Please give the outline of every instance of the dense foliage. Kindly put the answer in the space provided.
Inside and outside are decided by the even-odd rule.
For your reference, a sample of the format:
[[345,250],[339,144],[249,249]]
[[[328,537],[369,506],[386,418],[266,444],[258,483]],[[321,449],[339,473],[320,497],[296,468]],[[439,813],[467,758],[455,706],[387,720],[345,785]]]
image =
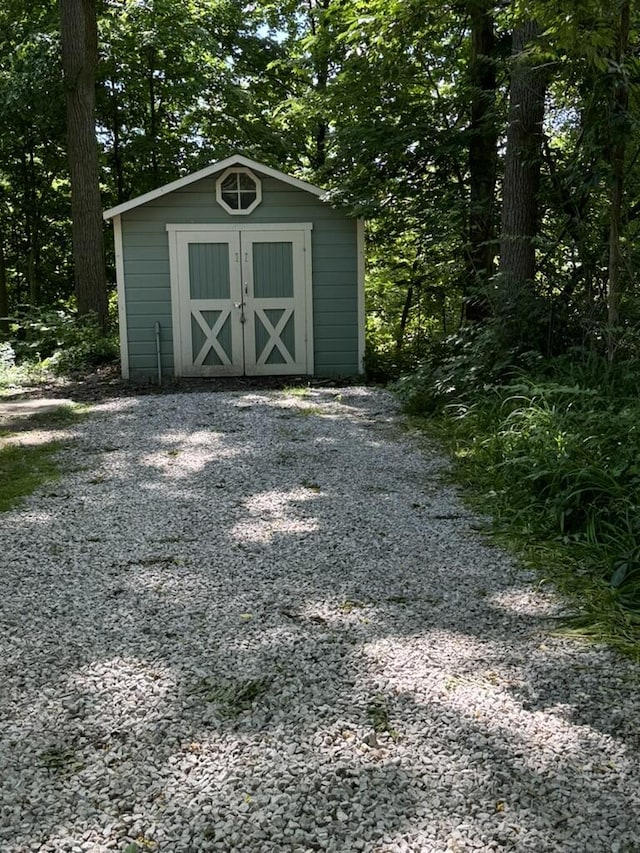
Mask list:
[[498,361],[487,348],[492,336],[481,334],[447,342],[446,353],[399,383],[398,389],[409,412],[428,418],[429,428],[450,450],[456,476],[478,507],[492,518],[492,528],[546,575],[559,576],[569,592],[578,593],[582,625],[629,647],[637,642],[640,624],[640,467],[638,460],[640,417],[640,378],[635,360],[611,364],[606,358],[586,351],[572,351],[551,360],[532,354]]

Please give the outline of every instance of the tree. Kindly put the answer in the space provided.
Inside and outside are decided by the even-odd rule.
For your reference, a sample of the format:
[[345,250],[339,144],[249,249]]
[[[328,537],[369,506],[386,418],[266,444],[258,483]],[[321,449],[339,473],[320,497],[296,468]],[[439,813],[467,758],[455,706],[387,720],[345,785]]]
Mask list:
[[20,304],[41,305],[67,295],[71,276],[67,258],[69,245],[65,196],[68,190],[64,152],[64,97],[57,66],[58,46],[56,11],[51,3],[42,3],[35,9],[26,10],[23,5],[8,1],[0,11],[0,110],[4,121],[3,132],[0,136],[0,231],[2,235],[7,293],[7,309],[11,312]]
[[8,312],[9,308],[8,291],[6,268],[5,255],[2,236],[0,236],[0,332],[8,332]]
[[500,247],[501,305],[499,310],[503,315],[508,314],[512,322],[511,334],[513,344],[519,344],[531,319],[528,311],[534,291],[534,281],[536,273],[536,239],[539,225],[538,200],[540,180],[541,148],[547,74],[532,49],[541,29],[535,21],[527,20],[515,25],[512,38],[512,57],[504,181],[502,193],[502,223]]
[[494,220],[498,131],[495,112],[496,92],[497,88],[493,4],[484,0],[468,0],[471,34],[471,55],[469,65],[469,83],[471,95],[468,152],[469,182],[469,268],[465,309],[465,319],[474,321],[484,319],[490,310],[486,300],[477,290],[487,285],[495,270],[495,231]]
[[95,125],[95,84],[98,59],[97,24],[95,0],[59,0],[60,30],[67,119],[66,138],[71,187],[71,197],[74,277],[78,311],[81,316],[94,312],[101,327],[106,328],[108,314],[102,212],[99,181],[99,164]]
[[610,149],[611,173],[608,278],[608,336],[607,347],[609,359],[613,360],[615,349],[615,335],[619,322],[620,292],[620,270],[622,258],[621,241],[627,122],[627,114],[629,102],[629,87],[628,72],[625,66],[626,57],[629,46],[630,14],[630,0],[623,0],[620,10],[618,24],[616,28],[617,42],[613,59],[615,71],[615,82],[611,100],[611,124],[613,140]]

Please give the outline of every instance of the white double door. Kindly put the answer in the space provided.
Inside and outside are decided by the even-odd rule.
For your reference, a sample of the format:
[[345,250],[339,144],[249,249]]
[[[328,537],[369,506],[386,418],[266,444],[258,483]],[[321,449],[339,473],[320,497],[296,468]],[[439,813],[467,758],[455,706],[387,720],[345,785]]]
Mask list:
[[310,229],[306,227],[263,227],[253,226],[224,230],[214,226],[173,226],[173,265],[176,269],[178,323],[174,323],[174,334],[178,332],[176,374],[187,376],[279,375],[312,373],[311,323],[310,271],[307,256],[310,251]]

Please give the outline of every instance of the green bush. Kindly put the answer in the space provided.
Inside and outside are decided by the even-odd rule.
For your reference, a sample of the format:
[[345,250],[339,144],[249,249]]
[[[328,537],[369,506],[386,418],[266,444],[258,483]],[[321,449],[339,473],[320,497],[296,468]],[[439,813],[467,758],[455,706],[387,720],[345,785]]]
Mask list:
[[36,309],[26,306],[10,321],[11,343],[17,363],[42,363],[45,368],[61,375],[91,371],[101,365],[113,362],[118,356],[118,340],[114,326],[104,334],[93,315],[79,317],[65,306],[60,306],[54,309]]
[[633,637],[640,637],[640,382],[635,362],[612,364],[597,355],[576,350],[560,358],[545,360],[520,353],[510,361],[504,356],[493,363],[483,350],[481,332],[471,343],[455,341],[444,352],[398,386],[409,412],[429,415],[432,430],[436,431],[452,454],[457,478],[469,487],[483,509],[493,516],[497,527],[522,549],[539,550],[582,580],[583,590],[591,589],[593,612],[602,606],[602,594],[612,607],[612,613],[624,611],[625,630],[634,625]]
[[429,352],[415,371],[401,378],[395,386],[408,411],[414,414],[437,413],[453,402],[473,402],[478,394],[486,394],[497,384],[505,381],[541,362],[541,356],[535,352],[519,352],[502,346],[496,337],[494,329],[491,325],[483,326],[469,326],[442,341],[432,343]]

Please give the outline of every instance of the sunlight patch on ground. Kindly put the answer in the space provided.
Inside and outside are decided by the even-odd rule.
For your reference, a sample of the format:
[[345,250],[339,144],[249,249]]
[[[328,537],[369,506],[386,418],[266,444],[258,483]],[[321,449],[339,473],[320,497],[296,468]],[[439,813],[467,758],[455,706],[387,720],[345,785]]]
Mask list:
[[113,399],[91,404],[91,411],[97,413],[133,413],[135,409],[140,405],[139,399],[128,397]]
[[[386,638],[377,642],[365,644],[362,650],[372,663],[369,676],[376,688],[388,696],[411,697],[411,702],[426,707],[445,708],[470,731],[478,730],[494,742],[508,745],[509,760],[520,768],[536,774],[561,774],[565,770],[610,773],[618,762],[632,772],[632,762],[627,759],[625,744],[583,722],[575,722],[572,718],[580,719],[580,707],[589,697],[583,696],[568,697],[569,702],[546,701],[531,689],[527,666],[536,662],[529,657],[518,664],[501,660],[501,643],[481,643],[465,635],[435,631],[416,638]],[[413,660],[408,679],[404,668],[396,670],[395,662],[410,655]],[[541,658],[548,658],[550,651],[546,646],[537,652]]]
[[289,491],[273,491],[263,492],[248,498],[243,502],[248,516],[233,526],[230,533],[233,538],[243,541],[258,543],[270,543],[276,536],[298,536],[319,530],[319,521],[315,518],[296,518],[295,505],[313,500],[317,496],[314,488],[300,488]]
[[563,609],[561,601],[556,593],[547,593],[537,588],[513,588],[494,593],[487,599],[493,607],[512,613],[530,616],[557,616]]
[[178,479],[190,476],[203,470],[208,465],[220,459],[231,459],[242,454],[241,449],[224,446],[224,434],[207,431],[199,431],[191,434],[176,432],[164,434],[159,442],[164,446],[160,449],[141,458],[141,463],[162,472],[171,479]]

